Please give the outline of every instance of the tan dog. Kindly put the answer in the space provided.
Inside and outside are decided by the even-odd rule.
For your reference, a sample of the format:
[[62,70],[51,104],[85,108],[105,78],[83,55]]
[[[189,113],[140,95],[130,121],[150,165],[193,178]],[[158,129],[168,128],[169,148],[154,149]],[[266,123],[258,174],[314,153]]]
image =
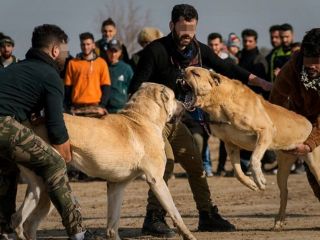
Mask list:
[[[176,101],[172,90],[162,85],[151,83],[145,83],[132,97],[123,110],[116,114],[111,114],[101,119],[89,118],[66,115],[64,117],[72,145],[73,155],[72,165],[91,176],[106,179],[108,188],[108,211],[107,238],[120,239],[118,233],[120,214],[124,189],[130,181],[145,173],[147,182],[171,218],[178,229],[185,239],[195,239],[184,223],[178,211],[175,206],[169,191],[163,179],[166,160],[162,131],[167,121],[175,116],[180,115],[183,109],[182,104]],[[20,239],[35,239],[37,227],[42,218],[46,216],[50,208],[50,202],[47,194],[41,186],[41,179],[25,168],[21,168],[22,174],[28,180],[29,186],[25,201],[12,220]],[[44,125],[33,129],[36,133],[45,138],[45,132]]]
[[[213,134],[225,142],[226,149],[234,168],[239,181],[248,187],[253,190],[261,190],[265,189],[266,182],[261,169],[261,160],[264,154],[267,149],[277,150],[277,155],[279,169],[277,178],[280,191],[281,200],[279,213],[276,219],[275,228],[278,229],[282,227],[284,219],[287,200],[287,181],[290,169],[296,158],[297,157],[278,150],[287,150],[294,149],[297,144],[304,142],[311,132],[312,127],[310,122],[304,117],[284,108],[270,103],[237,80],[232,80],[224,76],[202,68],[196,67],[190,67],[186,69],[184,80],[181,80],[182,88],[186,96],[185,106],[190,109],[193,107],[199,107],[209,114],[212,120],[210,123],[210,128]],[[250,160],[253,173],[253,181],[241,171],[239,149],[245,149],[253,152]],[[320,165],[315,163],[320,159],[316,157],[317,151],[304,157],[308,166],[319,182],[320,178]]]

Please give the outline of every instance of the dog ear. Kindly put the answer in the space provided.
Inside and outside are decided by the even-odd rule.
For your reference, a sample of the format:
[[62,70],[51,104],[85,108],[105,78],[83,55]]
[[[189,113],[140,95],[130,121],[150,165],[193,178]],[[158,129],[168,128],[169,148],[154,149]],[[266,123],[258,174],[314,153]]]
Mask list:
[[214,83],[217,87],[219,85],[221,81],[220,76],[219,74],[214,71],[215,70],[210,69],[209,71],[211,78],[213,81],[209,81],[212,86],[213,86]]

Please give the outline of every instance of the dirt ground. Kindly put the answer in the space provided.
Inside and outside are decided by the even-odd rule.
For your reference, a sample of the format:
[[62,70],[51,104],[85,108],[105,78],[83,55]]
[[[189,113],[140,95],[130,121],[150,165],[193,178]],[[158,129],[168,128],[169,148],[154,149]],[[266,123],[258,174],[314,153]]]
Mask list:
[[[169,187],[175,203],[186,224],[198,239],[219,239],[228,240],[239,239],[244,240],[255,239],[304,239],[320,239],[320,217],[319,204],[307,182],[306,174],[290,175],[289,182],[289,197],[287,209],[287,224],[284,231],[280,232],[270,231],[274,221],[274,217],[278,210],[279,204],[279,191],[276,184],[276,175],[266,175],[268,183],[266,192],[261,193],[253,192],[242,185],[233,177],[217,177],[207,178],[214,202],[219,206],[219,210],[222,215],[236,225],[238,231],[230,233],[220,233],[196,232],[198,221],[198,215],[188,183],[186,178],[177,178],[169,181]],[[143,180],[135,180],[128,187],[125,194],[120,223],[120,236],[124,239],[155,239],[150,236],[142,236],[140,231],[144,218],[148,186]],[[106,226],[106,183],[97,181],[84,183],[72,183],[71,186],[81,205],[85,226],[103,233]],[[66,235],[55,210],[41,225],[38,234],[39,239],[65,239]],[[22,201],[26,185],[19,185],[18,202]],[[177,163],[174,172],[179,173],[184,172]],[[216,157],[213,153],[213,165],[216,166]],[[167,222],[173,227],[170,218]],[[181,239],[178,235],[175,239]]]

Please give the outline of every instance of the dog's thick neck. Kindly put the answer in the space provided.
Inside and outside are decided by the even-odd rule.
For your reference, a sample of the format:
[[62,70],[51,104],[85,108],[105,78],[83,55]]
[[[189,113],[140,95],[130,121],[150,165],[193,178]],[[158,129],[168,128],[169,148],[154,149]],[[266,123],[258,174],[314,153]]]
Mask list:
[[126,105],[124,109],[119,112],[119,113],[124,115],[135,121],[135,119],[140,118],[146,121],[152,122],[154,124],[160,127],[164,127],[166,123],[167,117],[167,113],[165,109],[160,107],[153,99],[146,96],[139,96],[135,97],[134,101],[129,101]]

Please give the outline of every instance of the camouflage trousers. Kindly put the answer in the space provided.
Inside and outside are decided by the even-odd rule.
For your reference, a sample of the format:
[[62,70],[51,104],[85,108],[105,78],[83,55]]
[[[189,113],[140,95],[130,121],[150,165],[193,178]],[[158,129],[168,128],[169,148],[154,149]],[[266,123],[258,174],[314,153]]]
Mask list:
[[[195,139],[187,127],[181,122],[174,124],[167,123],[163,131],[163,137],[165,144],[165,151],[167,159],[164,176],[165,183],[167,183],[174,170],[174,162],[176,161],[180,163],[187,173],[189,183],[198,211],[209,211],[212,204],[209,187],[204,172],[201,155]],[[148,191],[148,201],[147,210],[156,210],[162,207],[157,199],[151,190]]]
[[[60,155],[54,151],[52,147],[45,142],[39,137],[34,134],[32,130],[22,125],[13,118],[9,116],[5,117],[0,117],[0,226],[6,226],[10,225],[11,216],[15,211],[15,200],[17,188],[17,181],[19,173],[17,167],[17,163],[32,170],[43,179],[46,186],[51,200],[62,218],[62,222],[66,229],[68,235],[71,236],[84,230],[82,226],[82,218],[75,200],[71,192],[66,171],[66,166],[64,161]],[[5,227],[2,231],[6,231]]]

